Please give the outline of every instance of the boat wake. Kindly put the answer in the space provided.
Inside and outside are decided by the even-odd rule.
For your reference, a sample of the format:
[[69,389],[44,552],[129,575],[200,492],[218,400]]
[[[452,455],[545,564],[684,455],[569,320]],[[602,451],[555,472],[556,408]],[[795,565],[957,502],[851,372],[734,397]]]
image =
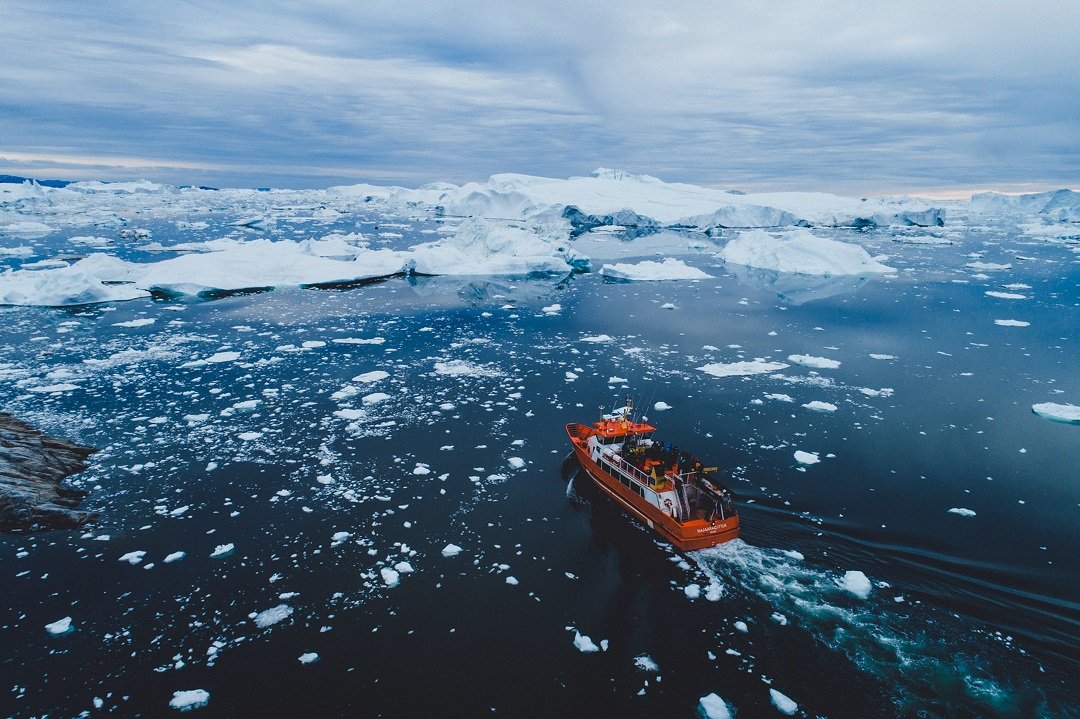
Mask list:
[[795,625],[832,650],[843,654],[859,668],[894,688],[898,715],[934,716],[939,709],[942,716],[991,716],[1008,717],[1056,715],[1037,685],[1046,680],[1043,668],[1008,636],[979,626],[959,615],[910,600],[884,582],[871,582],[860,572],[834,572],[808,565],[799,552],[757,547],[738,540],[687,555],[713,584],[720,584],[729,595],[744,593],[767,604],[772,616],[764,621]]

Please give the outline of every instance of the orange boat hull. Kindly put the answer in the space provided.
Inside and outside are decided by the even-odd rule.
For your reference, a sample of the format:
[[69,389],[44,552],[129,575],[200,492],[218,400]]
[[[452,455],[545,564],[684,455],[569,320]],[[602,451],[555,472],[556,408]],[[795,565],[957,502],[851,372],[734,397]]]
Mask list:
[[576,458],[597,487],[603,491],[621,506],[683,552],[702,549],[736,539],[739,535],[739,520],[737,515],[711,522],[704,520],[694,520],[680,523],[654,505],[642,501],[640,497],[606,472],[589,456],[583,437],[577,436],[567,427],[572,442]]

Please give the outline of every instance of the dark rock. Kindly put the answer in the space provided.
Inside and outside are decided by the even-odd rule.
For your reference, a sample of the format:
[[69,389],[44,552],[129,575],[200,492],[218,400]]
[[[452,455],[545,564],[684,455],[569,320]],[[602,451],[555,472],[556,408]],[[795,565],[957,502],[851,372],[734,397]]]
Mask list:
[[48,436],[5,413],[0,412],[0,531],[28,531],[77,527],[96,519],[97,513],[78,509],[86,491],[61,485],[64,479],[85,469],[87,465],[86,460],[95,449]]

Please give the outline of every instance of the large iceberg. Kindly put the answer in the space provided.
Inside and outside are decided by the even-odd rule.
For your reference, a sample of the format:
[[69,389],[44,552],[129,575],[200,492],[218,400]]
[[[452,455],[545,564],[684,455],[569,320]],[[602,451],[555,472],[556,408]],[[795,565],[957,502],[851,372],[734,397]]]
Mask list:
[[524,275],[532,273],[557,273],[566,274],[575,268],[586,269],[589,261],[577,253],[564,241],[556,241],[519,228],[502,225],[479,218],[472,218],[463,222],[452,237],[415,246],[408,253],[410,270],[416,274],[437,275]]
[[804,229],[778,234],[771,234],[762,230],[744,231],[721,250],[720,255],[725,262],[761,269],[773,270],[778,272],[825,276],[877,274],[892,273],[894,269],[876,261],[860,246],[816,236]]

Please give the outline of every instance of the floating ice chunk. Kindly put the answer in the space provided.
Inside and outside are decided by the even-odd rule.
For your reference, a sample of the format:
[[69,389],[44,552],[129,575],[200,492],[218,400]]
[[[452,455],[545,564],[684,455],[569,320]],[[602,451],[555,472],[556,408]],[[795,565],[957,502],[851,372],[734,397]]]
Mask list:
[[235,550],[235,546],[232,542],[227,544],[217,545],[209,557],[213,558],[222,557],[231,553]]
[[430,468],[424,464],[418,463],[412,471],[412,474],[418,476],[427,475],[431,473]]
[[744,633],[748,633],[748,627],[746,623],[742,620],[738,620],[733,623],[733,627],[738,631]]
[[683,591],[687,598],[694,600],[698,599],[701,594],[701,588],[699,584],[693,583],[686,586]]
[[262,628],[266,628],[284,620],[293,614],[293,608],[286,604],[281,604],[258,613],[254,617],[254,621],[257,627]]
[[44,626],[48,633],[54,635],[62,635],[73,631],[72,626],[72,617],[68,616]]
[[774,393],[770,394],[766,394],[764,398],[784,402],[793,403],[794,399],[790,395],[779,393]]
[[208,364],[214,364],[226,362],[231,362],[237,360],[241,356],[239,352],[230,351],[216,353],[204,359],[186,362],[180,365],[183,368],[197,367],[204,366]]
[[526,463],[522,458],[518,457],[511,457],[506,461],[510,467],[514,469],[520,469],[524,467]]
[[600,270],[601,275],[615,279],[634,281],[654,281],[708,279],[712,276],[699,269],[686,265],[683,261],[669,257],[662,262],[648,260],[637,263],[604,264]]
[[569,274],[575,263],[584,261],[565,242],[548,239],[533,232],[503,225],[476,216],[459,224],[455,236],[415,246],[409,252],[414,273],[434,275],[527,275],[531,273]]
[[798,708],[798,704],[788,697],[776,689],[770,688],[769,690],[771,703],[782,713],[786,715],[794,715]]
[[556,303],[551,305],[543,307],[541,310],[544,314],[549,315],[556,315],[560,313],[562,309],[561,304]]
[[758,359],[751,361],[742,361],[730,363],[709,363],[696,369],[717,377],[742,376],[771,373],[788,367],[790,365],[779,362],[771,362]]
[[574,631],[575,634],[573,642],[574,646],[582,653],[591,653],[600,651],[600,647],[593,642],[590,637],[583,635],[575,629]]
[[394,568],[399,574],[403,574],[412,573],[414,570],[410,563],[405,561],[402,561],[395,564]]
[[519,580],[513,576],[506,576],[505,583],[509,585],[515,586],[519,584]]
[[794,454],[794,458],[799,464],[806,465],[811,465],[821,462],[818,453],[814,453],[798,450]]
[[975,261],[966,264],[967,267],[978,271],[995,271],[1012,269],[1012,265],[1010,264],[987,263],[979,261]]
[[37,393],[44,393],[55,394],[81,389],[79,386],[68,383],[61,383],[57,384],[29,388],[29,391]]
[[815,400],[802,405],[802,407],[814,411],[829,413],[837,411],[838,407],[836,405],[826,402]]
[[379,337],[372,338],[335,338],[331,340],[333,343],[344,344],[365,344],[380,345],[385,343],[385,338]]
[[348,420],[350,421],[360,419],[366,416],[366,412],[362,409],[348,408],[333,411],[334,415],[342,419]]
[[138,550],[126,553],[119,558],[119,561],[125,561],[132,565],[137,565],[142,561],[147,552],[143,550]]
[[659,401],[654,404],[654,409],[657,411],[665,411],[673,408],[672,406],[663,401]]
[[608,343],[613,341],[612,337],[606,334],[601,334],[599,335],[589,336],[583,337],[581,341],[591,343]]
[[1015,293],[989,290],[985,292],[986,296],[1002,299],[1009,299],[1022,300],[1029,299],[1026,295]]
[[208,691],[201,689],[195,689],[193,690],[183,690],[175,691],[172,698],[169,702],[169,706],[180,711],[188,711],[204,707],[208,704],[210,695]]
[[1080,406],[1069,404],[1042,403],[1032,405],[1032,411],[1037,415],[1054,421],[1072,424],[1080,424]]
[[349,538],[351,535],[351,533],[346,531],[338,531],[333,534],[331,538],[331,546],[334,547],[339,545]]
[[844,577],[838,581],[842,589],[862,599],[867,599],[872,589],[871,582],[862,571],[854,570],[845,572]]
[[724,262],[780,272],[822,276],[878,274],[895,272],[894,269],[874,260],[861,246],[815,236],[805,229],[774,235],[759,229],[740,233],[739,237],[729,242],[719,253]]
[[995,325],[1011,327],[1026,327],[1030,326],[1030,322],[1010,319],[995,319],[994,321]]
[[724,700],[714,693],[711,693],[699,699],[699,713],[703,715],[706,719],[731,719],[732,715],[731,711]]
[[193,426],[208,420],[210,416],[209,414],[188,414],[182,418],[187,422],[189,426]]
[[868,355],[871,359],[880,360],[894,360],[898,358],[895,355],[875,353],[871,353]]
[[177,551],[172,553],[171,553],[164,558],[164,563],[171,563],[182,559],[186,556],[186,552],[182,551]]
[[133,328],[151,325],[156,322],[156,318],[140,318],[122,322],[112,323],[112,326],[129,328]]
[[243,432],[236,436],[243,441],[252,441],[260,438],[264,435],[262,432],[253,431]]
[[653,658],[646,654],[641,654],[634,658],[634,663],[637,668],[642,671],[651,673],[655,673],[659,671],[659,667]]
[[836,369],[842,364],[838,361],[826,358],[807,355],[789,355],[787,359],[791,362],[800,365],[817,369]]
[[455,556],[461,552],[462,548],[452,543],[445,546],[442,550],[442,556],[447,557],[451,557]]
[[441,361],[435,363],[434,368],[436,374],[448,376],[495,377],[502,377],[502,372],[492,367],[475,364],[462,360],[452,360],[443,362]]
[[255,410],[261,402],[261,400],[255,399],[247,400],[234,403],[231,408],[243,411]]
[[954,507],[947,510],[949,514],[950,513],[956,514],[960,516],[967,517],[972,517],[976,516],[976,511],[966,508],[962,508]]
[[396,587],[399,583],[400,577],[399,572],[393,569],[384,567],[380,571],[381,576],[384,583],[387,587]]
[[356,376],[352,378],[352,382],[369,383],[373,383],[385,379],[389,377],[389,373],[381,370],[370,371]]
[[616,376],[611,376],[608,380],[608,384],[624,384],[628,382],[629,379]]
[[314,652],[308,652],[303,654],[298,657],[298,661],[302,664],[309,664],[315,662],[319,660],[319,654]]

